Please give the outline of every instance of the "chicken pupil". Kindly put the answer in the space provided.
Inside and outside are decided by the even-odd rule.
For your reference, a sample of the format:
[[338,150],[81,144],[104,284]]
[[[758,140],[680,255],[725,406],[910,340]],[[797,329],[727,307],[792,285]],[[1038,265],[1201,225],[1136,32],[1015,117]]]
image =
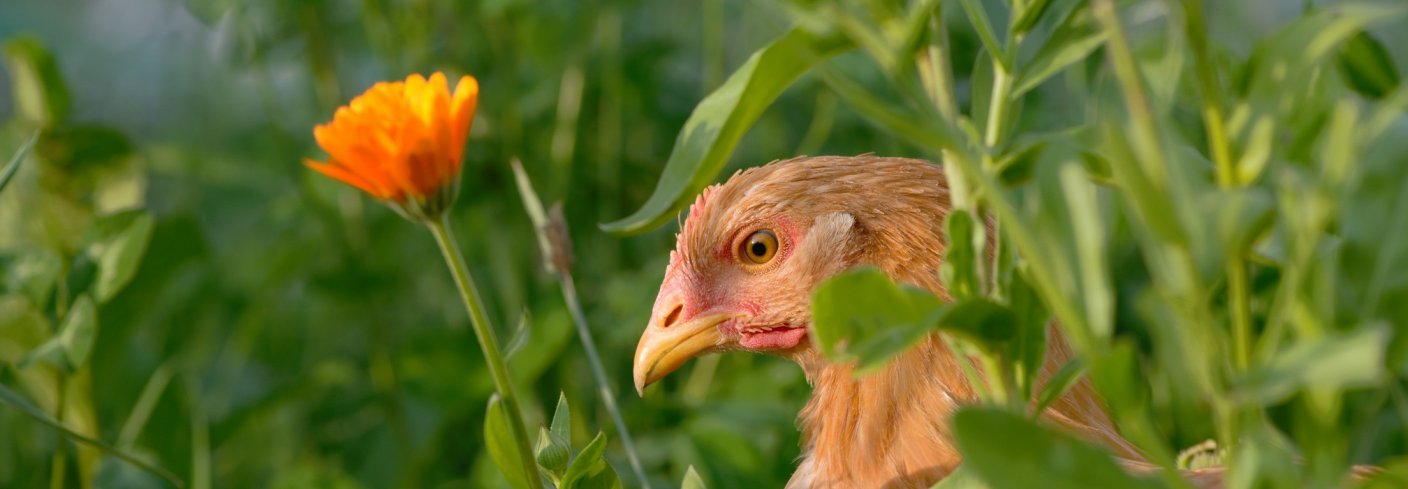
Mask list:
[[760,257],[765,255],[767,250],[767,245],[760,241],[756,241],[752,244],[750,252],[751,251],[753,255]]

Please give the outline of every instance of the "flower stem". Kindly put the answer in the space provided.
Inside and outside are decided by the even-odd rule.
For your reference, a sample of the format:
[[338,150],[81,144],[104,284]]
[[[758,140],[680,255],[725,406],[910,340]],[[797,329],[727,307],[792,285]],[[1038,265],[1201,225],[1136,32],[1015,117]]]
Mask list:
[[426,224],[434,236],[455,281],[494,382],[499,396],[510,418],[510,422],[527,480],[531,488],[541,489],[541,482],[536,469],[536,461],[531,451],[532,442],[528,437],[522,416],[507,368],[505,360],[475,284],[456,242],[452,237],[447,219],[442,218],[437,220],[427,220]]

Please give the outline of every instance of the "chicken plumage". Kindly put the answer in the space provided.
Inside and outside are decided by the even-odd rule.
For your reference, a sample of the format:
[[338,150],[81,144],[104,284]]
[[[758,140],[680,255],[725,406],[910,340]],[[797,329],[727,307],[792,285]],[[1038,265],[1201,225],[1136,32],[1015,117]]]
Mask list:
[[[691,358],[706,353],[734,350],[764,352],[792,359],[802,367],[815,392],[800,415],[804,455],[787,488],[927,488],[950,473],[961,462],[947,420],[957,407],[978,400],[951,353],[935,335],[897,357],[879,372],[856,379],[850,364],[825,361],[807,340],[812,290],[825,279],[860,264],[878,267],[898,282],[909,283],[948,299],[938,276],[946,239],[942,227],[950,202],[944,175],[938,166],[920,160],[863,156],[795,158],[739,172],[725,183],[704,190],[688,212],[635,360],[635,383],[639,391]],[[1108,449],[1132,468],[1149,468],[1138,451],[1118,434],[1093,389],[1083,380],[1044,412],[1044,418]],[[1072,356],[1059,330],[1052,326],[1043,380]]]

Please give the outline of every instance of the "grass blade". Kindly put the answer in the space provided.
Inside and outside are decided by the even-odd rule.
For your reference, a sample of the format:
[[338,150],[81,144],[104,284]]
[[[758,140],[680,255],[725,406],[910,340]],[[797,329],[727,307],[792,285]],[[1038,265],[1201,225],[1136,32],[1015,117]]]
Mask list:
[[53,418],[31,403],[22,396],[3,385],[0,385],[0,402],[11,406],[37,421],[58,431],[68,438],[97,447],[104,452],[160,477],[166,480],[178,488],[184,487],[184,482],[173,473],[126,451],[113,446],[101,440],[89,437],[73,430]]
[[4,169],[0,171],[0,191],[4,191],[3,190],[18,171],[20,165],[38,141],[40,131],[36,131],[27,142],[21,145]]

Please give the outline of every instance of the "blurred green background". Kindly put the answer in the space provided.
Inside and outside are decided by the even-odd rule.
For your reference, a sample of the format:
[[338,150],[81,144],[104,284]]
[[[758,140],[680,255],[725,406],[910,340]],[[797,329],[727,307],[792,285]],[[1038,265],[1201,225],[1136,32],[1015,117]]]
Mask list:
[[[635,485],[598,398],[555,280],[545,274],[507,162],[520,157],[546,201],[563,201],[576,248],[576,280],[626,418],[655,485],[669,488],[693,464],[713,487],[780,487],[793,470],[799,443],[793,419],[809,392],[798,367],[777,359],[742,354],[695,362],[639,398],[630,389],[630,360],[673,244],[674,225],[632,238],[606,235],[596,225],[628,214],[650,194],[678,130],[696,103],[749,54],[788,27],[787,5],[741,0],[666,1],[192,0],[5,0],[0,6],[0,41],[7,42],[0,94],[0,155],[4,160],[40,126],[48,128],[0,202],[0,381],[50,409],[54,395],[51,380],[17,363],[52,327],[56,297],[19,290],[21,267],[79,253],[93,217],[143,207],[155,218],[149,244],[130,284],[101,306],[90,366],[71,378],[81,421],[98,437],[149,456],[197,487],[212,481],[220,487],[494,487],[504,484],[482,449],[482,418],[491,383],[451,281],[427,232],[379,205],[302,167],[302,157],[321,158],[311,128],[372,83],[436,70],[477,76],[483,90],[465,161],[463,192],[451,217],[505,343],[527,328],[510,362],[534,428],[562,390],[572,402],[577,446],[602,429],[613,440],[608,455],[628,486]],[[863,122],[821,84],[806,78],[776,102],[744,139],[730,166],[743,167],[800,154],[925,155]],[[44,487],[58,435],[14,410],[0,406],[0,487]],[[1262,0],[1211,6],[1212,38],[1243,55],[1256,39],[1300,13],[1303,2]],[[1040,89],[1028,97],[1018,131],[1078,118],[1082,105]],[[960,103],[967,106],[967,81],[979,41],[962,20],[952,23]],[[96,466],[99,487],[149,487],[160,480],[107,456]],[[41,49],[52,53],[56,77],[44,79],[44,109],[32,113],[25,83]],[[1408,57],[1408,33],[1401,28],[1374,31],[1396,60]],[[1155,1],[1127,14],[1136,37],[1162,14]],[[1208,438],[1210,427],[1167,422],[1183,447]],[[78,264],[62,272],[65,281],[92,280],[93,266]],[[839,64],[864,73],[864,59],[849,54]],[[70,462],[71,486],[83,477]],[[1404,450],[1400,439],[1378,451]]]

